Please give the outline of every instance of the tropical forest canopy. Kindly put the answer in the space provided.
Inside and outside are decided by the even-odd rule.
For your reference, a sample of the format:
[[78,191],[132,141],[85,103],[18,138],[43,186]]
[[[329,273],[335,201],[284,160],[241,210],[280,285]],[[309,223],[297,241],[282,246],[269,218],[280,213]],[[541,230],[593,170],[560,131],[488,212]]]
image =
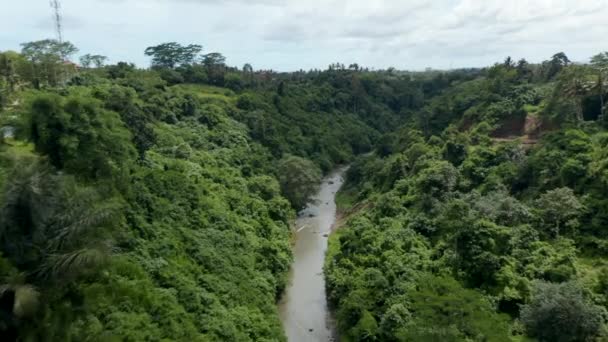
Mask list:
[[331,64],[327,69],[285,73],[226,65],[226,57],[196,44],[165,43],[142,50],[152,61],[146,70],[124,61],[109,65],[107,57],[87,52],[73,64],[78,48],[67,42],[44,40],[22,44],[22,50],[0,52],[0,335],[13,341],[285,341],[275,304],[284,289],[291,260],[292,219],[314,193],[322,176],[339,165],[351,164],[337,202],[344,216],[340,229],[331,237],[325,267],[329,300],[337,318],[338,330],[344,341],[593,341],[605,338],[608,313],[608,119],[608,52],[600,53],[585,64],[572,63],[562,52],[537,65],[509,58],[488,68],[417,72],[368,69],[358,65]]

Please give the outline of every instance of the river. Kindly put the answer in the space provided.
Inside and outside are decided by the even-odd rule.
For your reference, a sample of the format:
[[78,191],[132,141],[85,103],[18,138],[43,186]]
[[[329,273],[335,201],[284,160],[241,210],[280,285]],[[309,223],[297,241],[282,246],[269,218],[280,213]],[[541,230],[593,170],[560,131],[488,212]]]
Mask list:
[[328,175],[323,181],[319,191],[307,208],[300,213],[296,223],[294,254],[294,262],[291,269],[289,283],[279,305],[279,311],[285,332],[289,342],[322,342],[333,341],[334,330],[333,325],[327,305],[323,272],[323,264],[328,241],[327,240],[336,218],[336,212],[335,195],[343,183],[343,174],[347,168],[341,168]]

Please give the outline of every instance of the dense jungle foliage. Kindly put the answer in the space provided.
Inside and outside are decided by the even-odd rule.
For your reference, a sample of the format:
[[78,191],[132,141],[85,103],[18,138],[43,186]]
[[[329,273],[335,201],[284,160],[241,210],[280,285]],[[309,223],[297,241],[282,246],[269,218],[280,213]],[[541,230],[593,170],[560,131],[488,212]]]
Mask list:
[[348,219],[331,239],[325,267],[329,300],[335,308],[340,331],[346,341],[601,341],[607,340],[606,327],[608,300],[608,234],[608,130],[605,102],[608,85],[605,79],[608,54],[604,53],[593,58],[589,65],[572,65],[562,53],[539,66],[508,60],[485,70],[480,77],[462,82],[456,82],[429,101],[397,131],[384,136],[375,153],[358,158],[348,172],[346,185],[337,198]]
[[67,60],[78,51],[72,44],[46,40],[23,44],[22,52],[0,52],[0,302],[0,332],[6,341],[285,341],[275,303],[285,285],[291,258],[291,223],[297,210],[303,207],[323,173],[352,162],[341,203],[353,203],[347,223],[332,239],[326,267],[329,294],[345,341],[503,340],[533,338],[543,341],[579,341],[602,337],[605,329],[608,281],[608,269],[604,264],[608,202],[604,197],[608,187],[606,122],[602,112],[605,85],[599,68],[606,66],[607,54],[598,54],[591,65],[573,65],[561,53],[539,66],[508,60],[491,68],[437,72],[370,71],[357,65],[332,64],[328,69],[288,73],[229,67],[220,53],[201,54],[201,45],[162,44],[145,49],[153,64],[146,70],[124,62],[106,65],[106,56],[83,54],[79,66]]
[[226,66],[222,55],[215,53],[200,56],[201,46],[170,43],[148,48],[145,53],[152,56],[152,67],[144,70],[123,62],[105,66],[106,57],[84,54],[79,67],[65,60],[78,50],[70,44],[46,40],[23,44],[23,51],[0,53],[0,99],[3,128],[0,149],[0,250],[1,306],[0,330],[7,340],[46,341],[268,341],[285,340],[274,303],[284,287],[291,260],[290,242],[292,218],[315,190],[323,172],[350,161],[355,155],[371,151],[375,140],[423,105],[426,81],[336,65],[327,70],[284,74],[255,70],[248,64],[241,70]]

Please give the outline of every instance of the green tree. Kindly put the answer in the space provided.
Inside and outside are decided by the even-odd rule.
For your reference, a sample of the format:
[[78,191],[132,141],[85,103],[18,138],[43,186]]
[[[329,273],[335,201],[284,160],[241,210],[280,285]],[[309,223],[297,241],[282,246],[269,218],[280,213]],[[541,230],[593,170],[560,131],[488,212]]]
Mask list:
[[116,113],[104,109],[100,101],[82,94],[73,94],[66,98],[53,94],[42,93],[34,97],[29,107],[29,129],[31,138],[35,145],[37,151],[49,157],[51,164],[60,169],[66,169],[79,175],[92,178],[105,177],[125,172],[129,162],[135,154],[131,142],[131,136]]
[[532,71],[529,64],[526,59],[521,58],[517,63],[516,68],[518,76],[521,79],[528,79],[531,75]]
[[220,53],[216,52],[212,52],[212,53],[205,54],[202,58],[202,64],[209,68],[216,66],[221,66],[225,65],[226,58]]
[[108,66],[106,69],[110,78],[115,79],[120,78],[124,78],[135,71],[136,70],[136,66],[132,63],[122,62],[118,62],[117,64]]
[[458,170],[450,163],[446,161],[432,161],[430,165],[418,174],[416,180],[416,184],[418,191],[421,196],[430,196],[434,198],[441,199],[446,198],[450,192],[454,190],[457,184],[459,176]]
[[553,122],[560,124],[568,122],[580,122],[583,120],[584,108],[584,102],[587,97],[592,94],[596,83],[594,79],[594,74],[592,69],[588,67],[580,65],[571,65],[560,72],[555,78],[557,82],[555,87],[553,87],[553,93],[548,102],[548,106],[545,107],[543,114],[549,116]]
[[117,200],[106,201],[92,188],[84,188],[77,185],[73,178],[54,175],[51,170],[42,164],[37,163],[29,164],[18,163],[4,190],[2,211],[3,213],[1,237],[3,254],[11,259],[15,265],[28,273],[28,278],[38,285],[46,279],[61,283],[71,280],[80,274],[91,271],[90,267],[99,264],[109,250],[108,243],[121,206]]
[[548,235],[552,237],[557,237],[564,234],[572,235],[576,235],[576,230],[580,225],[579,219],[582,215],[585,208],[570,188],[565,187],[547,191],[536,201],[535,206],[542,223],[542,225]]
[[127,128],[131,131],[134,145],[139,155],[140,159],[144,158],[146,152],[152,147],[156,140],[156,136],[152,127],[152,118],[142,109],[142,105],[137,98],[137,94],[133,89],[128,87],[113,86],[106,89],[99,89],[95,96],[103,101],[106,108],[119,114]]
[[465,272],[467,281],[470,285],[475,287],[486,286],[493,286],[496,282],[496,274],[503,265],[504,261],[503,256],[509,253],[507,249],[509,237],[506,228],[495,225],[491,222],[480,220],[470,225],[465,221],[454,237],[455,241],[455,251],[458,256],[457,266]]
[[590,82],[588,78],[588,69],[580,66],[572,66],[564,70],[565,74],[560,77],[560,82],[563,86],[563,95],[573,98],[577,102],[576,111],[576,118],[579,122],[583,120],[583,101],[591,92],[594,86],[593,82]]
[[15,91],[19,81],[19,77],[18,70],[19,64],[23,64],[23,56],[15,52],[8,51],[0,53],[0,109],[4,106],[9,98]]
[[23,43],[21,53],[30,63],[29,68],[22,73],[26,80],[32,83],[35,88],[39,88],[43,85],[47,85],[55,86],[64,81],[71,66],[64,64],[71,55],[75,54],[78,50],[74,45],[69,42],[59,42],[55,40],[47,39],[45,40]]
[[[57,174],[46,164],[37,160],[17,159],[3,189],[0,208],[0,249],[3,257],[8,259],[15,268],[2,287],[0,302],[9,302],[8,306],[2,305],[0,309],[0,333],[12,325],[21,331],[21,337],[54,330],[58,325],[43,324],[43,320],[51,314],[58,321],[66,319],[61,312],[52,312],[49,308],[58,300],[66,306],[78,306],[78,297],[73,286],[80,277],[97,274],[106,263],[111,251],[111,237],[120,216],[121,204],[117,200],[103,198],[95,189],[78,186],[72,177]],[[38,305],[38,296],[42,305]]]
[[207,71],[208,79],[209,82],[214,85],[223,86],[225,81],[226,67],[226,58],[220,53],[216,52],[212,52],[204,55],[201,60]]
[[413,319],[409,324],[402,327],[398,330],[399,341],[460,341],[464,340],[481,341],[510,341],[508,329],[508,318],[504,315],[495,313],[491,304],[476,291],[464,288],[453,279],[448,277],[438,277],[429,275],[421,277],[416,287],[410,290],[409,299],[411,303],[409,310],[412,314]]
[[359,341],[363,342],[370,341],[376,341],[378,332],[378,325],[374,317],[369,311],[365,310],[362,314],[360,319],[353,329],[352,335],[356,336],[355,337],[355,341]]
[[92,66],[96,68],[100,68],[104,66],[108,59],[108,57],[101,55],[95,55],[87,54],[80,57],[80,63],[83,67],[88,68]]
[[175,42],[170,42],[146,48],[145,55],[152,57],[152,67],[158,67],[173,68],[177,66],[192,64],[196,59],[198,55],[202,50],[202,45],[192,44],[185,46]]
[[604,52],[602,52],[596,55],[592,56],[590,61],[591,65],[592,65],[596,67],[608,67],[608,51]]
[[65,59],[79,51],[71,42],[60,42],[56,40],[47,39],[45,40],[35,41],[22,44],[22,54],[27,58],[35,62],[41,61],[50,56],[55,56],[61,59]]
[[597,87],[598,93],[600,100],[601,111],[600,115],[605,119],[605,108],[606,110],[605,97],[606,91],[608,88],[607,84],[608,82],[608,77],[606,76],[608,73],[608,52],[604,52],[596,55],[591,58],[591,65],[596,69],[598,74]]
[[529,335],[538,338],[541,342],[548,341],[562,342],[591,341],[597,337],[604,322],[605,309],[593,304],[584,297],[582,289],[572,282],[559,284],[538,282],[534,285],[531,302],[521,307],[521,319]]
[[312,195],[316,194],[321,179],[321,173],[318,166],[309,160],[295,156],[287,156],[279,161],[277,171],[281,189],[285,197],[291,202],[293,207],[297,209],[303,209]]
[[559,73],[562,69],[568,66],[571,62],[567,56],[563,52],[559,52],[554,54],[550,60],[543,63],[546,69],[545,74],[546,79],[549,80]]
[[254,82],[254,71],[252,65],[248,63],[247,63],[243,66],[242,70],[245,75],[245,77],[248,86],[252,86]]

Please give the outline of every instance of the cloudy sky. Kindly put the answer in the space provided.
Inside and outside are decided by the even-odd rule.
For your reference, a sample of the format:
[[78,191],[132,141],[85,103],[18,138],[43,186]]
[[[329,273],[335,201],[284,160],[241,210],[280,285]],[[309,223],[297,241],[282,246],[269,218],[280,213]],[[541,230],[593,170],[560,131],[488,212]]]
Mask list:
[[[451,68],[489,65],[509,55],[535,62],[546,59],[556,52],[563,51],[574,61],[584,61],[597,52],[608,50],[608,0],[396,0],[62,0],[64,37],[79,47],[81,52],[108,55],[113,62],[128,61],[144,66],[149,63],[143,52],[147,46],[169,41],[202,44],[206,52],[220,51],[227,56],[229,65],[241,66],[249,61],[256,68],[272,69],[284,71],[325,67],[332,62],[355,63],[376,68],[395,67],[399,69]],[[54,36],[51,11],[48,0],[2,0],[3,4],[0,10],[0,50],[19,49],[20,43]]]

